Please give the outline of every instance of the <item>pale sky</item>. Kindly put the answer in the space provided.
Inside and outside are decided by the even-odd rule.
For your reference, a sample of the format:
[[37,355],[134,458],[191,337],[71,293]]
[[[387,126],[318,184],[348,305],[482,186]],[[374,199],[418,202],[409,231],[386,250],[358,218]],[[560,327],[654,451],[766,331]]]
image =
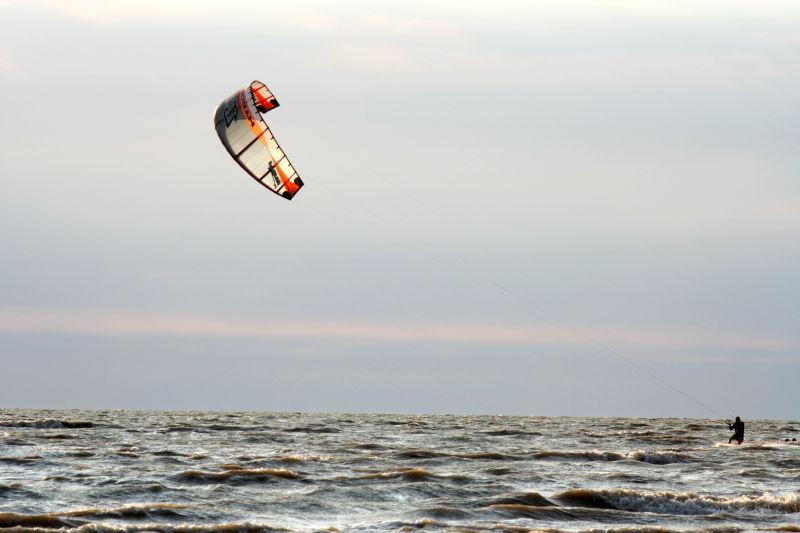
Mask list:
[[[716,415],[603,350],[600,343],[723,415],[796,419],[800,360],[800,8],[798,2],[471,1],[202,2],[0,1],[0,359],[0,407],[115,408],[708,417]],[[282,105],[265,117],[307,186],[289,203],[253,182],[226,153],[214,132],[212,114],[219,101],[255,78],[266,83]]]

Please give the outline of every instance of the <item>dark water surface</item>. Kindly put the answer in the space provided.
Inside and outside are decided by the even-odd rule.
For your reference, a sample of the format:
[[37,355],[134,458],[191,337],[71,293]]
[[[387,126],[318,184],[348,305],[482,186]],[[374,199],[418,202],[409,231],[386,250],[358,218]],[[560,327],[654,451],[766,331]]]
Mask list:
[[522,531],[800,531],[800,446],[783,443],[784,438],[800,437],[800,422],[748,421],[748,439],[742,446],[727,446],[728,430],[717,420],[663,419],[178,412],[0,410],[0,528],[28,531],[76,530],[81,531]]

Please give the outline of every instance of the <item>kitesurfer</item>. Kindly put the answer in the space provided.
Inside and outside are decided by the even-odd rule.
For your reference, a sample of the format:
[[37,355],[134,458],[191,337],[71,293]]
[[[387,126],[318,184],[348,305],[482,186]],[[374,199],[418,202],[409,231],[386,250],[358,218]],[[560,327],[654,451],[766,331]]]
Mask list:
[[737,441],[737,444],[741,444],[744,439],[744,422],[741,421],[740,417],[736,416],[734,424],[729,424],[729,429],[735,432],[729,439],[729,445],[733,440]]

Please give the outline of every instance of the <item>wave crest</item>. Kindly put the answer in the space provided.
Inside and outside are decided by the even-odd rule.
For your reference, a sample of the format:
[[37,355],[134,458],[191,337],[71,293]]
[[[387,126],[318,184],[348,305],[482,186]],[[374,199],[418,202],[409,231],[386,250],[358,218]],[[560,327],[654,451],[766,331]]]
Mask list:
[[649,451],[637,450],[626,453],[611,451],[592,450],[586,451],[571,451],[546,450],[531,454],[533,458],[544,460],[553,459],[595,461],[616,461],[629,460],[643,462],[658,465],[677,463],[690,462],[695,461],[694,457],[688,454],[671,450],[661,451]]
[[738,512],[742,510],[762,512],[787,513],[800,513],[800,493],[777,496],[767,493],[757,496],[746,495],[733,497],[727,497],[704,495],[688,492],[642,491],[631,489],[598,490],[588,489],[572,489],[556,495],[552,499],[569,506],[611,509],[635,512],[647,512],[659,514],[688,515],[704,515],[722,512]]
[[21,427],[43,429],[81,428],[89,428],[94,427],[94,423],[87,421],[75,421],[55,419],[13,419],[0,421],[0,426],[7,427]]
[[255,482],[273,480],[277,478],[294,480],[303,477],[299,473],[286,469],[252,468],[248,468],[235,465],[225,465],[225,470],[221,472],[208,472],[196,470],[187,470],[176,475],[178,479],[189,482],[204,482],[208,483],[229,482],[246,482],[251,481]]

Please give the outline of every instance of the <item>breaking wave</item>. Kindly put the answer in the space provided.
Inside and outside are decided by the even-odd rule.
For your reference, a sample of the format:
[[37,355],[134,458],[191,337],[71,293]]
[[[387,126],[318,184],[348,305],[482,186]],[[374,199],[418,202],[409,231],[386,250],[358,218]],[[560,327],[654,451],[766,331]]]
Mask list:
[[132,504],[108,508],[87,508],[55,513],[51,513],[51,515],[66,517],[97,518],[134,518],[163,517],[181,517],[185,516],[179,511],[192,507],[184,504],[158,503],[144,503],[142,504]]
[[390,479],[401,478],[407,481],[424,481],[438,477],[438,476],[423,468],[408,468],[389,471],[382,471],[369,473],[363,476],[358,477],[357,479]]
[[629,460],[659,465],[691,462],[695,460],[692,455],[675,451],[646,451],[638,450],[626,453],[610,451],[588,450],[590,451],[542,451],[533,453],[532,458],[542,460],[572,460],[595,461],[618,461]]
[[[799,533],[800,496],[793,494],[800,471],[798,448],[778,441],[794,435],[787,429],[800,423],[751,421],[752,434],[771,435],[771,440],[750,441],[741,446],[715,446],[722,439],[727,442],[727,427],[700,420],[654,420],[427,416],[240,413],[202,413],[50,411],[0,409],[0,473],[0,530],[46,533],[57,530],[87,532],[268,532],[287,527],[294,533],[333,531],[374,532],[459,531],[523,533],[539,527],[548,532],[685,533],[778,530]],[[92,420],[95,429],[70,429],[65,426]]]
[[743,510],[756,512],[793,513],[800,512],[800,493],[781,496],[775,496],[769,493],[765,493],[759,496],[747,496],[727,497],[697,494],[690,492],[643,491],[628,489],[600,490],[584,489],[573,489],[555,495],[553,499],[562,504],[570,506],[620,510],[625,511],[680,515],[704,515],[722,512],[739,512]]

